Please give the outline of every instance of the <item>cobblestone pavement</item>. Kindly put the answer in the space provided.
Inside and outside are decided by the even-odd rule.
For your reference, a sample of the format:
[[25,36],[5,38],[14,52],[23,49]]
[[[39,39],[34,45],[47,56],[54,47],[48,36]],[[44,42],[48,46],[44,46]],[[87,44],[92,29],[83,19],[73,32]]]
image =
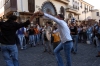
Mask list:
[[[43,53],[43,47],[44,49],[43,45],[39,45],[35,47],[33,47],[27,46],[29,47],[25,50],[20,50],[19,48],[19,58],[20,66],[57,66],[56,61],[54,55],[52,55],[48,53]],[[79,44],[78,45],[78,53],[76,55],[72,54],[72,66],[100,66],[100,58],[96,58],[95,56],[97,55],[96,47],[93,46],[95,45],[81,44],[83,43]],[[1,54],[1,50],[0,53],[0,66],[5,66],[5,63],[3,58]],[[62,57],[64,60],[63,60],[65,64],[66,61],[65,60],[64,53],[62,50],[61,53]]]

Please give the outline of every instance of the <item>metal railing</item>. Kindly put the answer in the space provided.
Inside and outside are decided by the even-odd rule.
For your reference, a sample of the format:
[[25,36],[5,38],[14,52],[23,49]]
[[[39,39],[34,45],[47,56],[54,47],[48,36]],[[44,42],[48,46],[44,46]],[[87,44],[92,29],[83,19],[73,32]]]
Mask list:
[[66,10],[70,9],[76,11],[77,11],[79,10],[72,7],[74,6],[68,5],[66,8]]

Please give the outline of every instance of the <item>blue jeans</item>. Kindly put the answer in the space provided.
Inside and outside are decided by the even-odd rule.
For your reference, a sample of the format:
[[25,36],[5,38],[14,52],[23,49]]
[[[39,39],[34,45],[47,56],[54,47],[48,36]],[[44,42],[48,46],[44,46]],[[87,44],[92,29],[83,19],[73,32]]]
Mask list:
[[35,44],[39,44],[39,35],[37,34],[35,35],[34,36]]
[[37,36],[35,34],[34,37],[35,45],[37,42]]
[[14,45],[1,45],[1,48],[4,59],[6,62],[6,66],[19,66],[18,57],[18,50],[16,44]]
[[22,50],[23,48],[24,45],[23,44],[24,37],[25,39],[24,35],[18,35],[19,40],[21,48]]
[[87,40],[91,41],[90,42],[91,45],[92,43],[92,33],[87,33]]
[[58,65],[59,66],[64,66],[63,61],[60,55],[60,51],[63,49],[64,49],[66,60],[67,62],[65,63],[67,63],[66,66],[71,66],[71,51],[73,44],[73,42],[71,41],[66,41],[68,42],[58,44],[58,46],[54,49],[54,53],[56,57]]
[[42,33],[41,39],[41,43],[44,44],[44,34]]
[[77,52],[77,48],[78,40],[78,35],[72,35],[72,37],[74,41],[74,45],[72,49],[72,51],[76,53]]
[[97,48],[98,53],[99,51],[100,53],[100,40],[96,37],[95,36]]
[[40,34],[37,34],[37,44],[39,44],[40,40]]
[[35,46],[35,44],[34,35],[29,35],[29,43]]
[[39,32],[38,37],[38,41],[39,43],[41,39],[40,38],[41,34]]

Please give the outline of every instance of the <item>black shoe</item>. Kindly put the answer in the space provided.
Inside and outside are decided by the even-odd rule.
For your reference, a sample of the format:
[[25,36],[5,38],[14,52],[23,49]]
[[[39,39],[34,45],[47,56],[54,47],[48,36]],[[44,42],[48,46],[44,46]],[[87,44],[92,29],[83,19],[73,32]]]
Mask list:
[[32,47],[33,47],[32,43],[31,46]]
[[45,52],[47,52],[47,50],[42,51]]
[[36,47],[35,44],[34,47]]
[[100,55],[95,56],[98,57],[100,57]]
[[52,52],[50,51],[47,53],[52,54]]
[[76,54],[76,52],[73,52],[73,54]]

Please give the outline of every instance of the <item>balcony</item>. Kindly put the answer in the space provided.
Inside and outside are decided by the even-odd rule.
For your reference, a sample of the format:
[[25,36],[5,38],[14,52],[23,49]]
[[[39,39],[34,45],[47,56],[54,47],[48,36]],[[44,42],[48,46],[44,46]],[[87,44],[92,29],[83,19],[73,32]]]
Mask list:
[[71,0],[54,0],[65,4],[68,4],[70,1]]
[[17,11],[17,0],[5,0],[5,4],[4,9],[5,11],[4,12],[6,15],[11,13],[15,11]]
[[78,10],[78,8],[73,8],[73,6],[68,5],[65,10],[68,12],[75,13],[73,14],[79,15]]

